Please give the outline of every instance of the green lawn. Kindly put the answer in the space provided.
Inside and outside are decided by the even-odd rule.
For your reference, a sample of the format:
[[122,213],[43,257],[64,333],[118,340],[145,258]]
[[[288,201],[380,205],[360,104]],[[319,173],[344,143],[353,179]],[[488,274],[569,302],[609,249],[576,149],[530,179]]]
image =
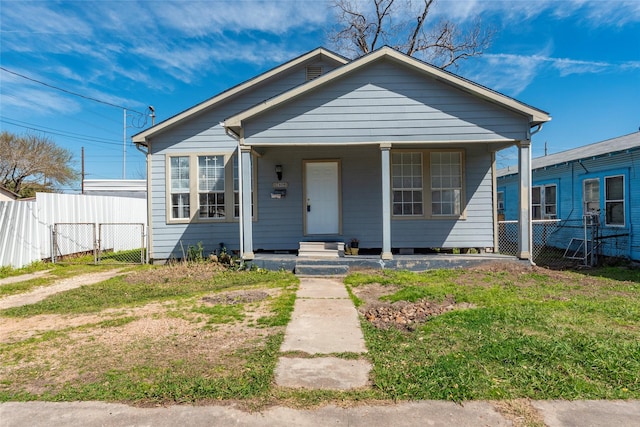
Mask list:
[[[362,322],[368,348],[374,365],[373,378],[377,388],[389,399],[440,399],[460,401],[474,399],[613,399],[640,398],[640,274],[637,270],[603,271],[602,277],[595,278],[575,273],[559,273],[542,270],[523,274],[500,272],[476,272],[439,270],[420,274],[387,271],[383,274],[353,274],[344,281],[352,288],[372,283],[398,286],[397,291],[385,299],[413,301],[423,298],[440,300],[452,295],[456,301],[474,304],[475,308],[452,311],[433,318],[411,332],[396,329],[380,330],[373,327],[366,321]],[[608,276],[623,276],[623,281],[604,278]]]
[[[301,406],[330,402],[431,399],[453,400],[572,399],[640,399],[640,271],[622,268],[608,268],[579,273],[514,269],[440,270],[422,273],[395,271],[353,273],[344,279],[356,305],[364,307],[356,295],[371,283],[389,287],[385,302],[453,299],[469,308],[453,310],[432,318],[410,330],[376,329],[363,316],[361,321],[373,368],[371,389],[342,392],[289,390],[273,387],[273,374],[285,328],[293,309],[298,279],[290,273],[255,271],[229,271],[198,263],[178,266],[135,267],[133,273],[55,295],[35,304],[0,311],[1,323],[60,319],[61,326],[30,335],[11,337],[0,343],[0,400],[96,400],[133,402],[137,404],[239,400],[252,407],[276,403]],[[236,290],[266,291],[272,295],[262,301],[230,305],[205,303],[206,297]],[[54,267],[57,278],[95,270],[93,266]],[[165,324],[172,326],[154,334],[152,328]]]

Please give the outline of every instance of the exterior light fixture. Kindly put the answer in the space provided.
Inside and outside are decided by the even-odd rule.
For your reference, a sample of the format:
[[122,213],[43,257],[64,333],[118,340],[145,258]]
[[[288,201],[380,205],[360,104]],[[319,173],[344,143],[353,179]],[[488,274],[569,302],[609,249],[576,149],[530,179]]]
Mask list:
[[283,168],[283,166],[281,165],[277,165],[275,166],[275,170],[277,177],[277,178],[279,181],[282,180]]

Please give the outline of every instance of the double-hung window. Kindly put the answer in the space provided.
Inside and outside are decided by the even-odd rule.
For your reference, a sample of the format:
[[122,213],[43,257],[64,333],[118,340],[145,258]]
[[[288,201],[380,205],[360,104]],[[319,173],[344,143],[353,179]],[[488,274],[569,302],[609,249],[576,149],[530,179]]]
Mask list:
[[593,179],[587,179],[583,181],[583,211],[585,214],[588,213],[598,212],[600,209],[600,182],[598,178]]
[[624,176],[622,175],[605,177],[605,225],[621,226],[625,226]]
[[437,216],[456,216],[461,214],[462,172],[462,157],[460,152],[432,152],[430,157],[431,185],[431,199],[432,215]]
[[423,204],[422,153],[416,152],[398,152],[392,154],[392,180],[393,202],[393,215],[404,216],[423,216]]
[[538,186],[532,187],[531,208],[531,215],[533,220],[548,219],[552,219],[556,218],[557,212],[557,188],[555,184],[550,185]]
[[190,218],[190,185],[189,160],[189,156],[181,156],[177,157],[171,157],[170,162],[170,205],[171,219],[186,219]]
[[392,205],[392,213],[394,217],[442,217],[461,216],[463,211],[462,200],[463,189],[462,162],[462,151],[437,151],[421,150],[419,151],[397,151],[391,153]]
[[199,206],[199,218],[225,218],[225,159],[223,155],[216,155],[214,156],[198,156],[198,184]]
[[[192,154],[190,155],[169,155],[166,160],[167,174],[167,221],[177,223],[207,221],[238,221],[240,207],[238,165],[237,155],[225,154]],[[251,162],[252,185],[255,186],[255,177],[254,162]],[[252,214],[255,194],[252,190]]]

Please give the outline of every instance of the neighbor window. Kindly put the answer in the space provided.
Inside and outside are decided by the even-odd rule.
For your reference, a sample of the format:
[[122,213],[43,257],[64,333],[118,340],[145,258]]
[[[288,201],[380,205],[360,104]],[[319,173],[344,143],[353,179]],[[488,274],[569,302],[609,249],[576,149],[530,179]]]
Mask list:
[[171,215],[171,219],[182,219],[190,217],[190,188],[189,165],[189,156],[182,156],[180,157],[171,157],[170,164],[170,193]]
[[598,212],[600,209],[600,185],[599,179],[587,179],[583,181],[583,213]]
[[619,175],[617,176],[605,177],[605,221],[606,225],[623,226],[625,225],[625,212],[624,189],[624,176]]
[[531,210],[532,219],[556,219],[557,211],[556,184],[553,185],[537,186],[532,187]]
[[432,152],[430,157],[431,185],[431,197],[432,215],[437,216],[442,216],[461,215],[462,174],[462,157],[460,152]]
[[393,201],[393,215],[402,216],[423,216],[422,159],[422,154],[418,152],[398,152],[392,154],[392,179]]
[[223,155],[218,155],[214,156],[198,156],[198,183],[199,205],[199,214],[200,218],[225,218],[225,164]]

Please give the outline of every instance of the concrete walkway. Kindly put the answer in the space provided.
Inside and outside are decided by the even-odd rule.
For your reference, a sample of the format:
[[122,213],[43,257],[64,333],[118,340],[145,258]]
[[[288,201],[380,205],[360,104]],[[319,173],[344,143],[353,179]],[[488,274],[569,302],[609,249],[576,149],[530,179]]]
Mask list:
[[302,277],[291,321],[287,327],[284,341],[281,347],[281,352],[305,353],[305,357],[290,357],[286,354],[281,357],[276,368],[275,379],[277,385],[294,388],[342,390],[365,387],[369,384],[368,378],[371,365],[367,360],[357,359],[345,359],[331,356],[332,354],[347,353],[363,354],[367,352],[357,312],[347,292],[344,284],[338,279],[310,277]]

